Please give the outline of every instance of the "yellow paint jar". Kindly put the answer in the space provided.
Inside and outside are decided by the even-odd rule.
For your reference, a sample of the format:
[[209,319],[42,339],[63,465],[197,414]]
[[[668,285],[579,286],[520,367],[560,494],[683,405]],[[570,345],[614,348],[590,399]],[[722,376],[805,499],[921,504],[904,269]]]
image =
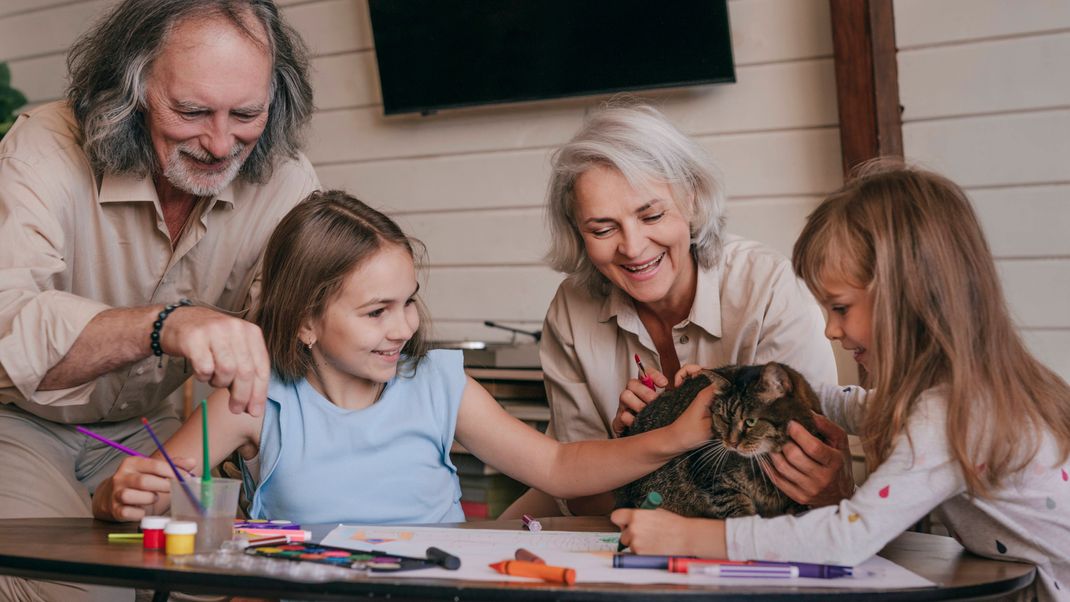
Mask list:
[[165,539],[165,550],[168,555],[185,555],[194,553],[197,528],[197,523],[190,521],[171,521],[164,527]]

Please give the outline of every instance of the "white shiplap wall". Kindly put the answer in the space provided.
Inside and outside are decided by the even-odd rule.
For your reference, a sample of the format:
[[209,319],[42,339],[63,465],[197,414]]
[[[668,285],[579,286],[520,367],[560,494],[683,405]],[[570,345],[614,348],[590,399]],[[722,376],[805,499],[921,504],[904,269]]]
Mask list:
[[[440,338],[503,339],[502,333],[482,327],[485,318],[537,329],[560,277],[540,263],[547,241],[541,218],[550,151],[576,131],[585,112],[603,98],[585,98],[449,111],[432,116],[382,116],[367,7],[364,0],[283,0],[284,13],[312,48],[317,106],[308,151],[325,186],[346,188],[370,203],[386,209],[428,245],[432,265],[425,290]],[[827,0],[730,0],[729,5],[738,84],[706,86],[643,95],[657,103],[685,131],[696,137],[720,164],[730,189],[729,229],[788,253],[806,215],[841,179],[832,51]],[[64,49],[111,1],[5,0],[0,3],[0,60],[9,60],[15,82],[35,103],[58,98],[64,89]],[[855,378],[848,360],[840,366],[845,379]]]
[[1028,344],[1040,359],[1070,381],[1070,233],[1070,3],[1065,0],[898,0],[894,3],[905,155],[945,174],[963,186],[975,204],[998,265],[1009,304]]

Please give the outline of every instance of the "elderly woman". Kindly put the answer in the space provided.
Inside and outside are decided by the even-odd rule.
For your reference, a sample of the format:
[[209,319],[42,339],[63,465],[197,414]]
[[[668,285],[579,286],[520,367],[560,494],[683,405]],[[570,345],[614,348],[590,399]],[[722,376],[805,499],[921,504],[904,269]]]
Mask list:
[[[579,132],[555,153],[548,195],[548,219],[553,243],[547,259],[553,268],[568,275],[556,293],[545,319],[540,355],[551,412],[550,432],[562,442],[614,436],[635,417],[631,414],[657,395],[634,380],[637,355],[661,388],[683,363],[712,367],[730,364],[755,364],[774,360],[791,365],[813,382],[836,382],[836,369],[819,306],[794,275],[789,261],[768,247],[724,233],[724,190],[704,152],[649,105],[606,108],[590,116]],[[791,432],[795,442],[775,457],[771,478],[787,495],[805,504],[831,503],[849,492],[843,478],[845,436],[834,424],[821,420],[831,447],[800,428]],[[612,509],[611,498],[571,500],[568,507],[533,489],[502,516],[557,514],[557,509],[586,514],[605,513]]]

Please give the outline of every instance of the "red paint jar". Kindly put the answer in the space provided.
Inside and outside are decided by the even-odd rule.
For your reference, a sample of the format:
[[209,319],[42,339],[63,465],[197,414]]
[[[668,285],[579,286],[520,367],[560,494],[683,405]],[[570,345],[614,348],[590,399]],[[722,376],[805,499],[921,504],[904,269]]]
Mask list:
[[164,529],[166,525],[170,521],[170,517],[154,516],[146,516],[141,521],[140,525],[143,536],[143,547],[147,550],[162,550],[165,546],[165,540]]

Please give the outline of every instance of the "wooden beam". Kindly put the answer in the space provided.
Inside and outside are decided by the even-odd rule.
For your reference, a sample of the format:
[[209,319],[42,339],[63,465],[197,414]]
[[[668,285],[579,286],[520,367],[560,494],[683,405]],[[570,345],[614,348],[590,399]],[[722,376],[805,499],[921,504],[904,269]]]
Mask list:
[[882,156],[902,156],[903,152],[892,0],[830,0],[842,158],[845,175],[858,164],[869,159]]

